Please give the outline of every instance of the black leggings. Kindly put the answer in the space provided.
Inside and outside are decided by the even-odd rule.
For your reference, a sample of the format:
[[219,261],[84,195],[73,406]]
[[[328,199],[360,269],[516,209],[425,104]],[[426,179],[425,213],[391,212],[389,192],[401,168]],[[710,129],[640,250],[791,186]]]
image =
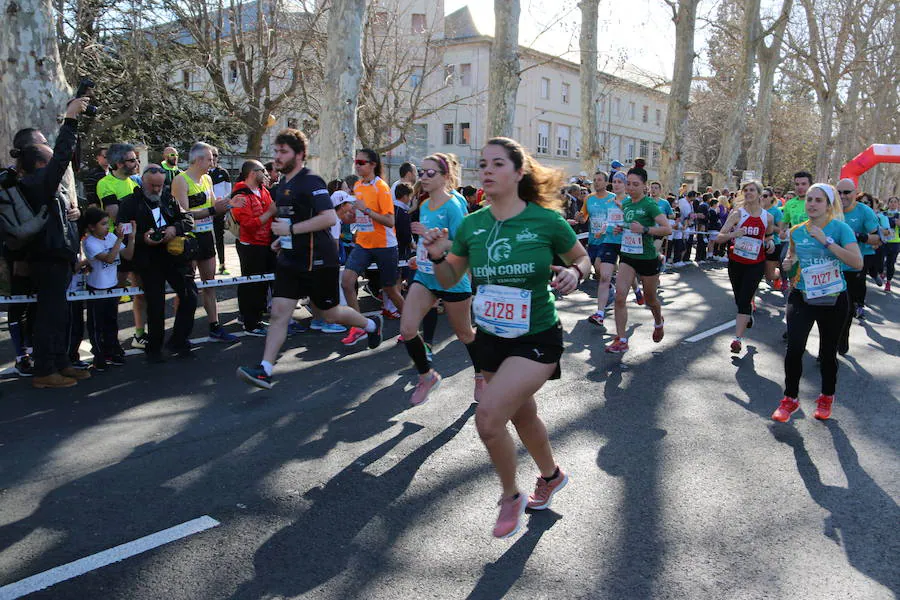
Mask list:
[[765,272],[765,262],[746,264],[730,260],[728,264],[728,274],[734,294],[735,302],[737,306],[738,314],[751,315],[752,311],[751,303]]
[[787,315],[788,344],[784,361],[785,379],[784,396],[797,399],[799,392],[799,384],[802,374],[802,359],[813,324],[817,324],[820,338],[819,359],[821,378],[821,394],[834,395],[837,381],[837,351],[838,341],[849,310],[849,300],[846,292],[842,292],[833,306],[819,306],[807,304],[799,290],[793,290],[788,298]]
[[900,253],[900,242],[891,242],[884,245],[885,252],[884,255],[884,271],[887,281],[889,281],[894,277],[895,271],[895,264]]
[[884,261],[884,256],[883,245],[876,250],[874,254],[864,256],[864,269],[865,273],[873,278],[879,277],[881,273]]

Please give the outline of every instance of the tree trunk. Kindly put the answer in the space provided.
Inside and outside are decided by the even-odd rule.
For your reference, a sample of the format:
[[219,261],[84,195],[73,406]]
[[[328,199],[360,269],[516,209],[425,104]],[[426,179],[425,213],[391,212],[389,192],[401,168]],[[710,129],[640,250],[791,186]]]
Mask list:
[[831,166],[828,171],[836,176],[845,162],[857,154],[862,149],[852,150],[858,123],[858,116],[857,105],[859,101],[861,72],[857,70],[852,73],[847,94],[839,120],[837,138]]
[[673,17],[676,28],[675,62],[666,118],[665,136],[661,149],[661,180],[664,190],[674,192],[678,190],[682,178],[684,139],[690,100],[690,91],[693,75],[693,65],[695,56],[694,45],[694,37],[699,0],[681,0]]
[[351,172],[356,138],[358,97],[363,73],[362,58],[362,39],[366,8],[366,0],[334,0],[327,22],[327,46],[325,64],[325,81],[330,82],[325,88],[318,138],[321,176],[327,180],[345,176]]
[[512,137],[515,116],[517,92],[520,81],[518,45],[520,0],[494,0],[495,20],[495,36],[492,44],[491,53],[489,79],[488,131],[490,137],[499,136]]
[[829,168],[831,155],[834,147],[833,130],[833,122],[835,107],[835,93],[826,93],[819,96],[818,105],[821,117],[818,139],[814,177],[816,182],[827,182],[833,178],[829,178]]
[[736,74],[737,78],[732,87],[733,95],[731,109],[722,130],[719,152],[713,170],[713,188],[720,189],[732,186],[731,174],[736,164],[746,126],[746,115],[752,87],[759,31],[758,27],[760,6],[760,0],[744,0],[743,5],[744,15],[742,27],[743,37],[741,47],[741,60],[740,67]]
[[771,133],[771,110],[774,97],[774,84],[775,74],[782,60],[781,47],[794,0],[784,0],[778,21],[772,33],[773,37],[771,45],[766,45],[764,38],[759,40],[758,55],[758,61],[760,76],[755,122],[756,126],[751,137],[751,143],[748,153],[748,169],[754,171],[762,177],[765,171],[764,166]]
[[54,138],[58,129],[57,116],[64,112],[66,101],[71,91],[65,78],[56,41],[53,8],[50,0],[0,0],[0,12],[4,17],[0,30],[0,96],[3,100],[3,117],[0,121],[0,165],[8,161],[13,136],[20,128],[31,127],[39,128],[48,138]]
[[581,166],[583,171],[592,174],[597,167],[600,160],[599,129],[596,106],[597,98],[598,52],[596,32],[598,24],[599,0],[581,0],[580,4],[581,16],[581,26],[579,42],[581,58],[580,71],[581,99]]

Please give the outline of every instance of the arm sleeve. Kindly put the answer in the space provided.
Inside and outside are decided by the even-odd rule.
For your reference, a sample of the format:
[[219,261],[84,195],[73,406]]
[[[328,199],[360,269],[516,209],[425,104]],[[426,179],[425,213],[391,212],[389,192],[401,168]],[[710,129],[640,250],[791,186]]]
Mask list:
[[[333,210],[334,207],[327,189],[327,186],[323,179],[316,177],[311,184],[309,191],[312,197],[314,206],[314,212],[316,215],[328,210]],[[390,200],[390,194],[388,189],[388,201],[393,207],[393,204]]]
[[55,194],[60,185],[73,156],[77,141],[76,120],[66,118],[60,128],[54,147],[53,154],[46,168],[43,184],[43,199],[45,204],[52,207],[56,202]]

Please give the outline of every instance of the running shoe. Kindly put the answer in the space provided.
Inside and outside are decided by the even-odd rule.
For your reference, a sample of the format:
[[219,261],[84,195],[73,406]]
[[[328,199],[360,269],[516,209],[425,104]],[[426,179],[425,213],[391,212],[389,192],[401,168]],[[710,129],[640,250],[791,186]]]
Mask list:
[[663,322],[656,324],[655,322],[652,337],[653,342],[657,343],[661,342],[664,336],[664,319]]
[[742,342],[737,339],[733,339],[730,345],[730,349],[731,353],[737,354],[741,352],[742,348]]
[[381,315],[385,318],[393,320],[397,320],[401,318],[400,312],[396,311],[391,311],[385,308],[382,308]]
[[80,370],[86,370],[91,367],[91,363],[80,359],[75,360],[71,360],[70,365],[74,368]]
[[227,332],[220,326],[215,328],[211,328],[208,336],[210,340],[231,343],[238,341],[238,337],[232,334]]
[[218,269],[218,273],[219,275],[228,276],[230,275],[230,273],[227,269],[224,264],[220,265]]
[[433,345],[425,341],[426,357],[429,362],[430,363],[434,361],[434,356],[432,346]]
[[364,329],[356,327],[352,327],[348,335],[340,341],[346,346],[351,346],[357,343],[361,339],[367,335]]
[[861,321],[866,319],[864,309],[865,308],[861,305],[856,307],[855,314],[856,318]]
[[347,327],[337,323],[326,323],[321,329],[322,333],[330,334],[335,333],[344,333],[347,331]]
[[884,288],[884,292],[890,293],[892,291],[891,288],[891,281],[885,281]]
[[106,361],[105,359],[95,357],[92,363],[93,370],[97,372],[104,372],[109,369],[110,365]]
[[832,405],[834,401],[834,395],[829,396],[822,394],[817,399],[817,408],[814,413],[814,417],[819,420],[828,420],[831,415]]
[[874,282],[877,287],[881,287],[884,285],[884,281],[882,277],[879,275],[873,278]]
[[483,395],[484,389],[486,382],[482,374],[476,374],[474,377],[474,401],[479,404]]
[[425,403],[428,399],[430,392],[439,387],[442,377],[436,372],[432,370],[432,373],[418,382],[411,397],[410,402],[413,406],[419,406]]
[[124,355],[114,355],[105,358],[106,362],[111,365],[116,366],[124,366],[126,363]]
[[135,333],[132,339],[131,346],[133,348],[141,349],[145,349],[149,342],[149,338],[146,332],[139,335]]
[[638,305],[643,306],[645,303],[643,294],[641,288],[634,289],[635,293],[635,300]]
[[367,332],[367,344],[369,349],[375,349],[382,343],[382,335],[383,321],[380,317],[376,316],[374,320],[376,327],[375,331],[371,332]]
[[16,360],[14,369],[18,376],[23,377],[32,377],[34,374],[34,366],[31,357],[26,355]]
[[252,329],[243,329],[245,335],[255,337],[265,337],[267,333],[267,328],[260,326]]
[[842,336],[838,343],[838,355],[845,356],[849,351],[849,336],[846,337]]
[[568,482],[568,475],[558,467],[558,476],[548,482],[542,476],[538,476],[535,489],[529,497],[527,508],[534,510],[544,510],[550,508],[553,495],[564,487]]
[[781,401],[779,406],[770,417],[775,421],[782,422],[788,422],[792,414],[799,408],[799,404],[797,400],[786,396]]
[[508,498],[501,498],[498,504],[500,511],[495,525],[493,529],[493,535],[497,538],[507,538],[517,533],[521,526],[521,519],[524,513],[527,503],[525,496],[520,493],[515,496]]
[[292,320],[289,323],[287,333],[288,337],[298,334],[306,332],[307,328],[303,325],[296,321]]
[[627,341],[623,340],[617,336],[613,342],[606,346],[605,351],[608,353],[612,353],[621,354],[627,352],[629,348]]
[[318,331],[322,330],[327,324],[326,320],[316,319],[312,319],[309,326],[310,329]]
[[600,328],[604,333],[606,330],[604,323],[604,319],[605,317],[604,313],[596,312],[586,319],[590,323]]
[[254,386],[264,389],[271,389],[273,385],[271,376],[267,374],[262,365],[261,364],[256,367],[239,367],[236,373],[238,378]]
[[124,296],[120,296],[119,302],[120,304],[124,304],[130,302],[131,302],[132,299],[130,295],[122,295]]

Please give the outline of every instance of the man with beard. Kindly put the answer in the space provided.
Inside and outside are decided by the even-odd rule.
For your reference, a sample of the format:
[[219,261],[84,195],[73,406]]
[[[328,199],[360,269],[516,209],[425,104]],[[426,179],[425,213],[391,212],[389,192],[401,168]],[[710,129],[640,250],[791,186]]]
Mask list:
[[162,350],[165,326],[165,285],[167,281],[178,297],[174,328],[167,347],[181,356],[189,355],[190,347],[189,337],[193,327],[194,315],[198,299],[198,293],[189,263],[169,254],[166,249],[166,244],[177,236],[182,236],[193,228],[193,216],[183,211],[169,193],[164,193],[165,169],[156,164],[149,164],[143,172],[142,186],[122,202],[119,209],[119,223],[135,222],[135,231],[131,234],[136,236],[131,264],[143,283],[145,303],[147,308],[147,341],[145,349],[149,362],[159,362],[163,360]]
[[163,161],[160,167],[164,170],[165,178],[163,193],[168,193],[171,189],[172,182],[174,179],[181,171],[178,165],[178,161],[179,155],[177,150],[173,146],[168,146],[163,149]]

